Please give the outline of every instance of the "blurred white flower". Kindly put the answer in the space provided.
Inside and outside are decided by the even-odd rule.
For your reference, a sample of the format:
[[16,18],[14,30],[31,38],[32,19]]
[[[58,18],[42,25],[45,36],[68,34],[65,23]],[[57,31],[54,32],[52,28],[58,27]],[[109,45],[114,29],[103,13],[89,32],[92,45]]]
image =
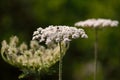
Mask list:
[[[52,25],[44,29],[40,28],[37,29],[37,31],[34,31],[33,36],[32,40],[33,39],[34,40],[38,40],[40,42],[44,42],[48,45],[55,42],[56,43],[64,41],[62,42],[68,42],[72,40],[73,39],[79,38],[79,37],[83,38],[87,38],[87,35],[86,34],[84,30],[82,29],[78,29],[74,27],[64,26],[52,26]],[[86,37],[82,37],[82,36],[86,36]]]
[[84,21],[80,21],[76,23],[75,22],[75,26],[88,27],[95,27],[93,28],[100,27],[109,27],[107,26],[111,27],[115,27],[118,26],[119,22],[117,20],[103,19],[89,19]]

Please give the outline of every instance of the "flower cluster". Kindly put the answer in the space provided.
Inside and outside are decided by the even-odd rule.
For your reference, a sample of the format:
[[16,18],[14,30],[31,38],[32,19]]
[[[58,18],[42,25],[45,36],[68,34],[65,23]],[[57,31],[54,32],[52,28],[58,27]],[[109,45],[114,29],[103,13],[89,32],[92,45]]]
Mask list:
[[[28,49],[28,46],[24,43],[20,44],[20,46],[18,45],[19,39],[15,36],[13,37],[11,37],[10,40],[9,44],[4,40],[2,43],[1,54],[3,59],[10,64],[14,66],[16,66],[22,70],[24,71],[25,70],[28,72],[33,73],[31,72],[35,73],[41,71],[43,69],[49,68],[50,67],[58,61],[59,61],[60,55],[60,50],[59,45],[55,44],[57,45],[51,48],[46,48],[43,46],[39,45],[39,42],[34,40],[33,39],[30,43],[30,49]],[[62,51],[61,50],[62,54],[63,55],[64,55],[67,49],[65,44],[63,43],[61,43]]]
[[115,20],[105,19],[89,19],[84,21],[80,21],[76,23],[75,22],[75,26],[88,27],[95,27],[93,28],[100,27],[106,27],[110,26],[111,27],[118,26],[118,24],[119,22]]
[[40,42],[44,42],[48,45],[53,43],[66,42],[64,43],[71,41],[71,39],[75,39],[80,37],[83,38],[87,38],[88,37],[83,29],[78,29],[74,27],[64,26],[50,26],[44,29],[41,28],[41,27],[36,30],[38,31],[34,31],[33,36],[33,40],[38,40]]

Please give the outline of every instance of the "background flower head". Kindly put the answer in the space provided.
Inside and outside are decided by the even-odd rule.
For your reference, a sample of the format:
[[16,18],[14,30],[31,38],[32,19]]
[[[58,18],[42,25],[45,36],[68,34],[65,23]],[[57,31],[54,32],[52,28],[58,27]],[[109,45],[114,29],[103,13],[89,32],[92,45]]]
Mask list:
[[99,18],[101,19],[89,19],[84,21],[80,21],[76,23],[75,22],[75,26],[88,27],[95,27],[93,28],[100,27],[109,27],[107,26],[111,27],[115,27],[118,26],[119,22],[116,20],[107,19],[103,19]]

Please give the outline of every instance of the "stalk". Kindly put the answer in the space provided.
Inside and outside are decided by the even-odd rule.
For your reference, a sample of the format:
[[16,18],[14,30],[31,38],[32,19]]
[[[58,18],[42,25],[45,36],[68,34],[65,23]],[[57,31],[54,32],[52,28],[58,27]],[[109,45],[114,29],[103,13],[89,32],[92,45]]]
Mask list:
[[35,80],[41,80],[40,73],[41,72],[37,72],[35,76]]
[[59,64],[59,80],[62,80],[62,53],[61,42],[59,42],[60,51],[60,55]]
[[97,60],[98,48],[98,32],[96,27],[95,30],[95,39],[94,52],[94,80],[97,80]]

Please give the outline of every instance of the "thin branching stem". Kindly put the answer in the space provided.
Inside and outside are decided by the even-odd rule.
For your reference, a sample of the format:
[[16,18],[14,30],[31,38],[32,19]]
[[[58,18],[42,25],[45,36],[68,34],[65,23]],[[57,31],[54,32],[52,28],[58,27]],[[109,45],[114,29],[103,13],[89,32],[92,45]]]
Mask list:
[[62,80],[62,53],[61,42],[59,42],[60,50],[60,54],[59,67],[59,80]]
[[94,62],[94,80],[98,79],[97,78],[97,60],[98,48],[98,32],[96,27],[95,30],[95,39],[94,52],[94,59],[95,57]]

